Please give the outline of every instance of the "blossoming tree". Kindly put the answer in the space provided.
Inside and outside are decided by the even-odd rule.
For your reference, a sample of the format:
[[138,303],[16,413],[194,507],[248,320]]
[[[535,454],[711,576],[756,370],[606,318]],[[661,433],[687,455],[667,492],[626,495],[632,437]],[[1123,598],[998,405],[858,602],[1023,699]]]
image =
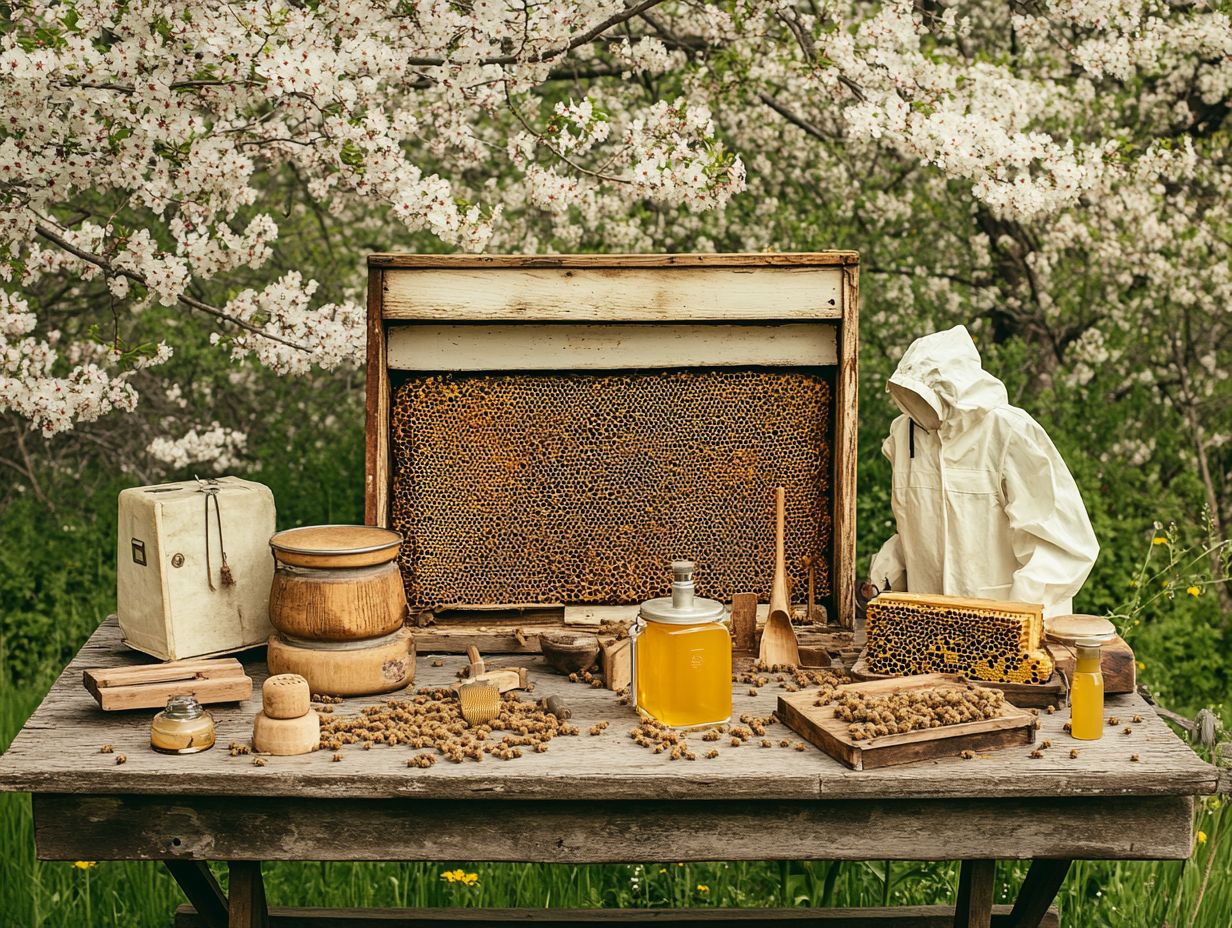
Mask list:
[[[874,280],[866,290],[865,340],[887,350],[932,325],[975,320],[988,340],[1022,339],[1033,348],[1031,387],[1066,384],[1115,401],[1142,390],[1182,426],[1216,526],[1227,517],[1226,377],[1231,293],[1227,144],[1232,35],[1227,14],[1200,0],[884,0],[729,0],[720,4],[671,0],[467,0],[265,0],[194,2],[30,0],[12,5],[0,39],[0,408],[49,436],[137,403],[139,383],[172,355],[180,315],[208,321],[217,350],[289,373],[350,363],[363,341],[355,256],[333,256],[345,288],[280,263],[277,255],[291,205],[336,228],[362,229],[354,243],[436,242],[438,247],[469,250],[860,249]],[[203,423],[182,439],[150,447],[168,463],[235,452],[226,428]],[[1149,422],[1109,451],[1128,459],[1154,454]],[[138,321],[156,312],[168,323],[157,341],[133,338]]]

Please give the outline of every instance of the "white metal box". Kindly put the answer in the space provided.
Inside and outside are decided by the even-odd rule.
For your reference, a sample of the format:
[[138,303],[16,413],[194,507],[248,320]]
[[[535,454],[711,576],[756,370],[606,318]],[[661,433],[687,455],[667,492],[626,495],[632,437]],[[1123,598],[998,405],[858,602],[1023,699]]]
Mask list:
[[125,645],[167,661],[228,653],[264,644],[272,630],[267,612],[274,565],[268,543],[275,530],[275,503],[270,489],[262,484],[228,476],[204,481],[192,480],[169,484],[126,489],[119,494],[117,566],[117,613]]

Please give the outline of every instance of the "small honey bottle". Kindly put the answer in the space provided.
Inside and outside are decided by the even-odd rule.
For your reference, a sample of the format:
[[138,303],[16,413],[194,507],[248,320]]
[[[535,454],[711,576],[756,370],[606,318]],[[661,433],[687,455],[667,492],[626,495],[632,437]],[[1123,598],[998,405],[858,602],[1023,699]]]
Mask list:
[[1076,652],[1076,664],[1070,688],[1071,724],[1071,736],[1080,740],[1100,740],[1104,729],[1104,688],[1101,666],[1101,640],[1094,638],[1081,638],[1074,641]]

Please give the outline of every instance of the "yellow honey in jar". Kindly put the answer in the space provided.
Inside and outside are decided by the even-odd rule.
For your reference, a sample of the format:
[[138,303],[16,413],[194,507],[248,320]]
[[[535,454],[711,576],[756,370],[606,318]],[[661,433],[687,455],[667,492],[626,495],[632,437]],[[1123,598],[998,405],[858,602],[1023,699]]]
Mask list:
[[1100,740],[1104,729],[1104,688],[1102,675],[1100,641],[1093,639],[1083,639],[1076,642],[1077,656],[1070,689],[1071,721],[1071,736],[1079,740]]
[[643,605],[634,634],[633,679],[635,703],[639,711],[673,727],[695,727],[725,722],[730,718],[732,701],[730,633],[720,620],[725,616],[723,606],[717,601],[694,598],[692,561],[676,561],[672,563],[673,575],[672,596],[648,601]]

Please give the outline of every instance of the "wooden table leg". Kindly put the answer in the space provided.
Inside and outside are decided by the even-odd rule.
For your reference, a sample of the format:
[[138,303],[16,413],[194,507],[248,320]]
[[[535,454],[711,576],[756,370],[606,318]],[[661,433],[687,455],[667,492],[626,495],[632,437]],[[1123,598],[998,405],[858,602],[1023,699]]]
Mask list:
[[231,861],[229,865],[229,928],[269,928],[269,918],[261,870],[261,863],[257,861]]
[[199,915],[210,928],[227,928],[228,914],[227,900],[207,864],[201,861],[183,860],[165,860],[165,865]]
[[962,861],[954,917],[954,928],[991,928],[995,869],[996,860],[988,859]]
[[1072,864],[1072,859],[1037,859],[1032,862],[1015,902],[1009,921],[1010,928],[1037,928],[1058,892]]

